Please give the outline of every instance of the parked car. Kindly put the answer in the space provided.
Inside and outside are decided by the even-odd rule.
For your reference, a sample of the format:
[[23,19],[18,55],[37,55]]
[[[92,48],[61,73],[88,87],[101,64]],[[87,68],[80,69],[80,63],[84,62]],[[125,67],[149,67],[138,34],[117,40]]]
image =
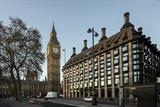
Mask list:
[[45,100],[57,98],[57,92],[51,92],[53,91],[50,92],[49,91],[45,97]]
[[92,100],[92,96],[88,97],[83,98],[84,101],[91,102]]
[[62,94],[59,95],[60,98],[64,98],[64,95]]
[[33,98],[29,98],[28,102],[32,104],[36,104],[36,102]]

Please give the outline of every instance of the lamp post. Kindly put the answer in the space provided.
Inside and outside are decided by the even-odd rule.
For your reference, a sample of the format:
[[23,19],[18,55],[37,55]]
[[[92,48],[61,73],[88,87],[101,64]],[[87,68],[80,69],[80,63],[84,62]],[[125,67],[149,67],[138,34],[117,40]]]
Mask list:
[[95,85],[94,72],[94,37],[97,37],[98,35],[98,33],[94,31],[94,30],[93,26],[92,28],[89,28],[87,32],[92,34],[92,105],[97,105],[97,100],[95,90]]
[[62,51],[64,52],[64,66],[66,62],[66,50],[65,47]]
[[[65,83],[64,72],[62,72],[62,76],[63,80],[62,78],[63,82],[62,83],[63,87],[62,91],[64,92],[61,92],[65,95],[62,95],[66,97],[66,92],[64,91],[65,87],[64,89],[65,86],[64,85]],[[61,50],[64,52],[64,67],[66,63],[66,49],[65,48]]]

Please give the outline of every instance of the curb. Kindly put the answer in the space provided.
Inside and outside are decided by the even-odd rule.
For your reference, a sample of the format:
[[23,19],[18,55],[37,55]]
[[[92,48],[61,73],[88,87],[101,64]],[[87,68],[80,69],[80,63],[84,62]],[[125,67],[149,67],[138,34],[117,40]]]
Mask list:
[[42,101],[35,99],[33,100],[40,102],[41,102],[45,103],[43,102],[48,102],[57,104],[61,104],[66,105],[78,107],[88,107],[86,106],[79,105],[66,103],[58,102],[50,101],[46,101],[40,100]]
[[71,104],[59,102],[55,102],[51,101],[51,103],[54,103],[66,105],[78,107],[86,107],[88,106],[83,106],[79,105]]

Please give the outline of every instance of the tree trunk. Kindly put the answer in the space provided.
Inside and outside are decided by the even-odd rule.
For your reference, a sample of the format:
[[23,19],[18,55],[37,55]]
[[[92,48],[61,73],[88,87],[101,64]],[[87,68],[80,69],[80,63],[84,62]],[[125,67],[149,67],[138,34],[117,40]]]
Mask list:
[[11,78],[13,80],[15,95],[16,93],[16,100],[19,100],[18,92],[17,87],[16,81],[14,77],[13,70],[10,70]]
[[19,101],[23,100],[22,99],[21,86],[21,81],[19,73],[20,72],[16,69],[17,76],[18,80],[18,91],[19,95],[18,93],[19,97]]

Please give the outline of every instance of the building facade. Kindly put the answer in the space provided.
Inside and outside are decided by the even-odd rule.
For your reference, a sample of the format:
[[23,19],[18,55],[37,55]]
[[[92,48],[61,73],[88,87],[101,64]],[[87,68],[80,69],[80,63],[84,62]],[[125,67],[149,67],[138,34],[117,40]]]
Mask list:
[[51,91],[58,92],[59,95],[60,89],[60,44],[58,40],[56,35],[58,34],[56,32],[53,24],[53,28],[51,33],[50,34],[50,41],[48,42],[47,51],[47,67],[48,83],[48,91]]
[[[156,44],[151,43],[150,37],[146,37],[142,32],[142,26],[136,30],[133,24],[129,20],[129,14],[128,12],[124,14],[124,24],[121,28],[119,32],[109,37],[106,36],[106,29],[102,27],[102,36],[98,43],[94,47],[94,60],[92,60],[92,53],[93,47],[89,48],[87,46],[87,42],[88,41],[84,40],[84,47],[80,53],[76,55],[75,48],[73,48],[73,53],[71,57],[68,61],[63,68],[64,77],[63,86],[63,93],[65,97],[73,98],[77,98],[85,97],[89,96],[92,91],[93,74],[94,74],[94,87],[95,85],[96,94],[98,98],[117,98],[119,93],[118,90],[119,85],[127,86],[138,85],[153,84],[157,81],[156,78],[160,76],[160,51],[157,49]],[[94,69],[94,73],[91,70]],[[94,63],[94,68],[92,66]]]
[[[31,80],[21,80],[21,92],[23,97],[34,97],[41,96],[45,96],[45,95],[47,91],[47,86],[46,88],[47,83],[46,79],[45,81]],[[15,87],[13,82],[12,79],[6,77],[2,77],[0,80],[0,94],[12,96],[15,96],[16,95],[15,91]],[[15,82],[18,83],[18,81]]]

